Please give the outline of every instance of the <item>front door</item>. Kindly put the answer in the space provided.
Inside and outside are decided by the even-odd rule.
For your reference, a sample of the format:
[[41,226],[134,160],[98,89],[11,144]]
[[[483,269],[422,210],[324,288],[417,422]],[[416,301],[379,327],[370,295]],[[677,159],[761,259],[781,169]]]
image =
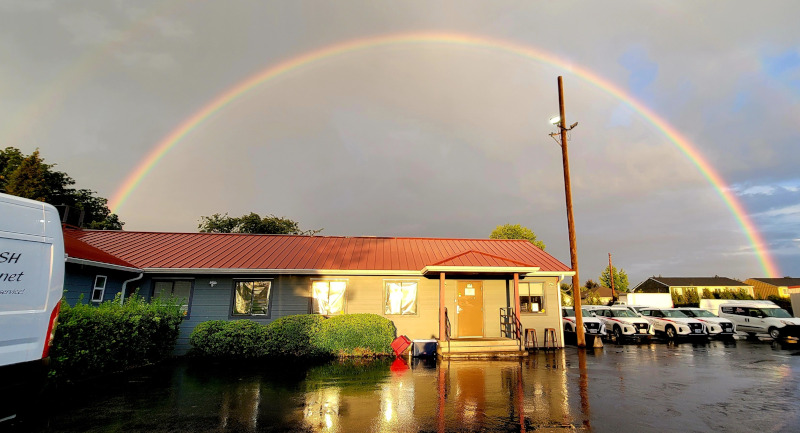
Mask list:
[[461,338],[468,337],[483,337],[483,293],[481,281],[459,281],[457,295],[457,336]]

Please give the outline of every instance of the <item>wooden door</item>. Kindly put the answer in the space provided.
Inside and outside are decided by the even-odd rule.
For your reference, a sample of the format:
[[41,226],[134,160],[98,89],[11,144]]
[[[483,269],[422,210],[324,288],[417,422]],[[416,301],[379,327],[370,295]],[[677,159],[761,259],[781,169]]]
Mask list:
[[459,338],[470,337],[483,337],[483,290],[481,281],[459,281],[457,287],[457,335]]

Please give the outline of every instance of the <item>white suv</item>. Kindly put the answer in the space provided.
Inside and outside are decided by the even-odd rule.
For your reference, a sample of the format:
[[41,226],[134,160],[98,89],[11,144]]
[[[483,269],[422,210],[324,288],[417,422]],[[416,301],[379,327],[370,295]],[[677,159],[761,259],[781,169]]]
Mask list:
[[677,310],[682,312],[689,317],[694,318],[702,322],[706,325],[707,332],[710,337],[725,339],[733,338],[736,332],[735,324],[729,319],[719,317],[704,309],[693,307],[678,307]]
[[[582,307],[582,316],[584,329],[586,334],[605,336],[606,334],[606,328],[602,321],[595,317],[594,313],[590,310]],[[565,333],[576,333],[576,326],[575,311],[573,307],[562,307],[562,322]]]
[[677,337],[707,337],[707,332],[704,323],[696,319],[691,318],[677,309],[669,308],[648,308],[640,311],[643,317],[649,321],[653,326],[656,333],[662,333],[669,339],[673,339]]
[[619,343],[625,338],[640,340],[645,339],[649,339],[654,333],[652,326],[644,319],[625,307],[598,307],[591,309],[606,327],[607,332],[613,333]]
[[761,333],[767,333],[771,338],[776,339],[789,336],[800,337],[800,318],[794,318],[786,311],[771,303],[754,303],[719,304],[719,316],[727,318],[736,324],[737,331],[746,333],[751,336]]

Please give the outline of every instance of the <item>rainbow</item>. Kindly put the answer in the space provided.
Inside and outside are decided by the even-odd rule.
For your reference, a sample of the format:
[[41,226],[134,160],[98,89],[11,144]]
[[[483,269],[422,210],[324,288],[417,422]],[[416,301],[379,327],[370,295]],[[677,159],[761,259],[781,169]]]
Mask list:
[[491,49],[523,57],[562,68],[597,87],[606,93],[628,105],[657,129],[685,155],[714,187],[745,233],[756,253],[765,274],[771,277],[780,276],[778,269],[765,247],[766,243],[745,211],[744,207],[731,192],[722,178],[694,146],[665,120],[612,83],[585,68],[570,64],[550,53],[509,41],[480,36],[451,33],[413,33],[409,34],[395,34],[347,41],[315,50],[289,59],[260,71],[224,92],[183,122],[159,142],[128,176],[115,192],[109,202],[110,209],[117,214],[127,199],[141,181],[173,147],[200,125],[243,95],[260,85],[284,74],[324,59],[360,50],[404,44],[444,44]]

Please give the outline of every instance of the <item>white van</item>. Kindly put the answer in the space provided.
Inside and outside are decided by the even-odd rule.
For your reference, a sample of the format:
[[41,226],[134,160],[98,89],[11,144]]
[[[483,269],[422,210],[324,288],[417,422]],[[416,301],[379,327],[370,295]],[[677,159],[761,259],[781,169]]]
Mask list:
[[45,373],[43,365],[49,356],[49,350],[63,292],[65,257],[62,231],[58,211],[52,205],[0,193],[0,423],[16,417],[16,406],[21,400],[19,392],[37,388],[34,384],[43,381]]
[[719,304],[719,316],[729,319],[735,323],[737,331],[746,333],[750,336],[767,333],[773,339],[789,337],[800,337],[800,318],[794,318],[786,311],[769,301],[747,302],[740,302]]

